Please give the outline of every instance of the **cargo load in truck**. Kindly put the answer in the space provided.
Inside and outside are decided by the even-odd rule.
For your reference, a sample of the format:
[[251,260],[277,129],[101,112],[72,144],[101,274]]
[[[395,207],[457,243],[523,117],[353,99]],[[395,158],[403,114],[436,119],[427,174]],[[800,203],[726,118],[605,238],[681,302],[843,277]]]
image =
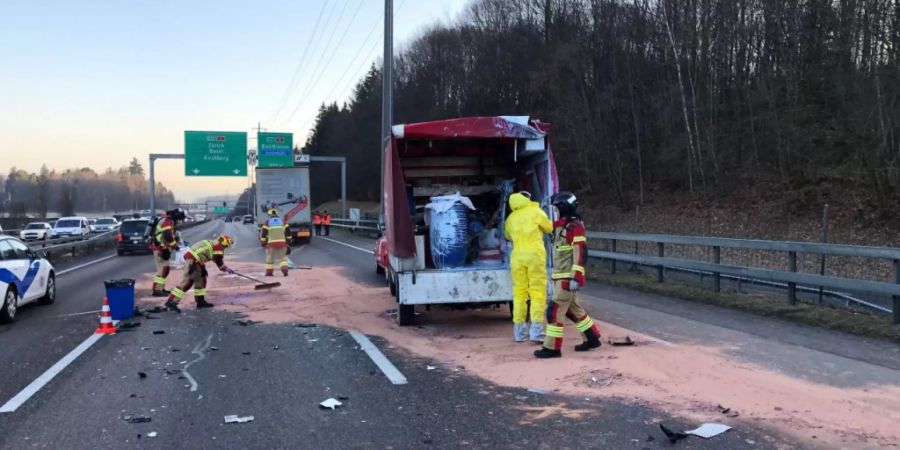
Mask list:
[[290,242],[294,245],[308,242],[311,235],[311,226],[309,170],[308,165],[285,168],[256,168],[256,200],[257,210],[255,214],[257,225],[261,225],[266,219],[268,210],[273,208],[277,210],[279,215],[290,227],[292,234]]
[[512,301],[512,283],[509,270],[509,254],[512,248],[503,237],[504,222],[509,213],[507,198],[514,192],[529,191],[533,199],[548,208],[550,196],[557,192],[557,175],[549,140],[549,125],[526,117],[499,116],[464,118],[393,126],[390,143],[384,150],[384,178],[385,222],[384,235],[376,246],[376,269],[384,272],[392,293],[398,302],[398,320],[402,326],[413,323],[415,305],[483,306],[487,304],[504,304]]

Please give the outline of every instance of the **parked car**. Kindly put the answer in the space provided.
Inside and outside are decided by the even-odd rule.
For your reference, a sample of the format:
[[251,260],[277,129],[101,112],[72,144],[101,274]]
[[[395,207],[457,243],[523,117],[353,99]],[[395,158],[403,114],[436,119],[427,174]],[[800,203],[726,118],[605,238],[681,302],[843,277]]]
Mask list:
[[243,224],[253,224],[255,221],[255,219],[253,215],[246,215],[244,216],[243,217]]
[[49,239],[53,227],[48,222],[33,222],[26,225],[20,232],[20,239],[25,241],[40,240],[45,240]]
[[149,247],[151,235],[147,232],[150,225],[149,219],[140,218],[142,219],[127,219],[121,222],[117,239],[117,254],[120,256],[133,253],[152,253]]
[[87,237],[90,233],[90,226],[89,221],[86,217],[80,216],[73,216],[71,217],[65,217],[58,219],[51,233],[51,237],[55,238],[76,236]]
[[91,225],[91,232],[96,233],[100,233],[117,230],[119,226],[119,222],[115,218],[111,217],[96,218]]
[[11,322],[15,319],[18,308],[25,304],[37,301],[43,304],[52,304],[55,300],[56,292],[54,267],[47,260],[26,246],[21,240],[8,236],[0,236],[0,292],[3,296],[0,308],[0,322]]

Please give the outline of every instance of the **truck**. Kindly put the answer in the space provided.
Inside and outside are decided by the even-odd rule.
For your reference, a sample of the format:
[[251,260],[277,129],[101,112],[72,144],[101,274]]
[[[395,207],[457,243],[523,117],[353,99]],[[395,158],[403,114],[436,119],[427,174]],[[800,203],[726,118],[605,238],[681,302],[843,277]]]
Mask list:
[[[390,141],[383,150],[384,163],[383,180],[384,212],[383,235],[375,244],[375,271],[383,274],[398,305],[397,319],[400,326],[414,324],[416,306],[447,305],[459,308],[509,304],[512,308],[512,282],[509,267],[510,246],[503,237],[505,218],[509,214],[508,199],[513,192],[525,190],[550,213],[549,198],[559,190],[556,169],[549,137],[549,124],[523,116],[498,116],[494,117],[472,117],[392,126]],[[465,226],[455,231],[465,243],[465,257],[451,267],[446,267],[435,254],[443,255],[441,237],[435,238],[446,222],[434,223],[436,201],[462,197],[469,206],[455,210]]]
[[309,242],[311,235],[310,189],[309,168],[308,164],[303,166],[270,168],[256,168],[256,200],[257,210],[255,215],[257,224],[261,225],[267,218],[267,212],[274,207],[278,212],[280,217],[290,226],[291,234],[290,242],[293,246]]

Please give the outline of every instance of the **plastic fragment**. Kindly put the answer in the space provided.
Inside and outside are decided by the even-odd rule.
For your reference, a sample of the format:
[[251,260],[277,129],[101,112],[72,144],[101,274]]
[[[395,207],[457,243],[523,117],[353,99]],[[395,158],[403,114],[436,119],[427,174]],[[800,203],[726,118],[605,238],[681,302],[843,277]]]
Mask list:
[[229,415],[224,416],[224,421],[226,424],[231,423],[245,423],[250,422],[254,420],[254,416],[247,416]]

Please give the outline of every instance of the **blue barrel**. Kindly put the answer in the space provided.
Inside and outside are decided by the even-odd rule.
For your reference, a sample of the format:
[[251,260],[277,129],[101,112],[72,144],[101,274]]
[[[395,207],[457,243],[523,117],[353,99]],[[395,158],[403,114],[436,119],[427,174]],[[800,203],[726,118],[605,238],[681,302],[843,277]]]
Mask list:
[[134,284],[136,280],[130,279],[120,279],[118,280],[111,280],[105,281],[106,295],[108,299],[110,308],[111,316],[112,320],[121,320],[130,319],[134,315],[135,293]]
[[430,242],[432,260],[436,268],[450,268],[463,266],[466,260],[468,245],[467,220],[467,207],[460,203],[456,203],[444,212],[439,212],[433,209],[429,210]]

